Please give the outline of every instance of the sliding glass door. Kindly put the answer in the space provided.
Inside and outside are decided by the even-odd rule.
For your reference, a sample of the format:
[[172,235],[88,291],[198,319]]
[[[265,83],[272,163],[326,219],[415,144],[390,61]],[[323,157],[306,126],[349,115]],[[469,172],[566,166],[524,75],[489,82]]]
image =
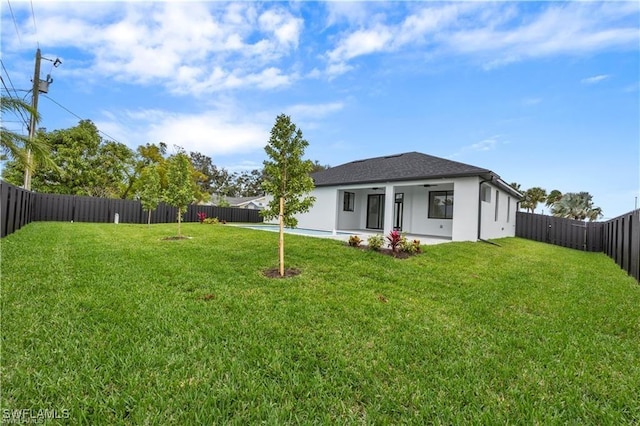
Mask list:
[[367,229],[383,229],[384,219],[384,204],[385,196],[382,194],[368,194],[367,219]]

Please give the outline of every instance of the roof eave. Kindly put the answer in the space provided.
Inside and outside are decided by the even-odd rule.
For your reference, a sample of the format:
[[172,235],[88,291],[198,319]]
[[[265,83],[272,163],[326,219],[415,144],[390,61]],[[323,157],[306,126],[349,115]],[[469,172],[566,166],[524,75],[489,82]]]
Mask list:
[[398,182],[409,181],[424,180],[445,179],[449,179],[465,177],[482,177],[488,174],[494,174],[488,170],[480,170],[480,171],[461,173],[435,175],[406,177],[387,179],[378,179],[362,181],[346,181],[338,183],[333,183],[315,184],[316,187],[347,186],[345,185],[358,185],[375,184],[391,182]]

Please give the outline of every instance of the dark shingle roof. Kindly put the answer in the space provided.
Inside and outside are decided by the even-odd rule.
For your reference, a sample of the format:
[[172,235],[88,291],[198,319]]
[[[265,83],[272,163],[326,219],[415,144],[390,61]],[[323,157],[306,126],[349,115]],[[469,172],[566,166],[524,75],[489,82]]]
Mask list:
[[312,174],[316,186],[328,186],[363,183],[373,183],[397,181],[472,176],[480,176],[487,177],[494,174],[489,170],[466,164],[416,152],[400,154],[355,161],[334,167]]

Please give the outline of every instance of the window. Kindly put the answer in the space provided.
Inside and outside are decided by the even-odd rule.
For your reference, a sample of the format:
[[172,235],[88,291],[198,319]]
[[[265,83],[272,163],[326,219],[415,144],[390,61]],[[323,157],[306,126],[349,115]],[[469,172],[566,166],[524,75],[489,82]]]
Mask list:
[[506,221],[508,224],[510,220],[511,208],[511,197],[508,197],[507,202],[507,217]]
[[481,200],[484,202],[491,202],[491,187],[483,184],[481,187]]
[[496,223],[498,221],[499,213],[499,192],[500,191],[496,190],[495,195],[495,219]]
[[343,207],[343,211],[354,211],[355,197],[355,193],[349,192],[344,192]]
[[453,215],[453,191],[431,191],[429,194],[429,200],[428,217],[434,219],[452,219]]

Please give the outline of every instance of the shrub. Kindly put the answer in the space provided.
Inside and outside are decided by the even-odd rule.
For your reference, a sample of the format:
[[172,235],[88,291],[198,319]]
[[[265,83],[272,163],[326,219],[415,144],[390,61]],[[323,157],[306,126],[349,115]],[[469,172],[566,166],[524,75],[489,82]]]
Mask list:
[[396,253],[397,252],[402,240],[402,237],[399,231],[396,230],[392,230],[386,238],[388,242],[388,246],[391,248],[392,252]]
[[207,224],[218,224],[219,222],[218,218],[216,217],[214,218],[208,218],[204,219],[204,223]]
[[198,212],[197,215],[197,217],[200,223],[202,224],[206,221],[205,220],[207,217],[205,212]]
[[376,234],[369,237],[367,240],[368,245],[370,249],[377,251],[383,246],[384,240],[383,236],[381,235]]
[[416,239],[411,241],[410,241],[403,235],[401,238],[400,246],[400,250],[404,252],[412,254],[419,253],[421,252],[420,243],[420,241]]
[[355,247],[359,247],[361,245],[362,241],[359,236],[355,235],[353,235],[349,237],[349,241],[348,242],[349,246]]

